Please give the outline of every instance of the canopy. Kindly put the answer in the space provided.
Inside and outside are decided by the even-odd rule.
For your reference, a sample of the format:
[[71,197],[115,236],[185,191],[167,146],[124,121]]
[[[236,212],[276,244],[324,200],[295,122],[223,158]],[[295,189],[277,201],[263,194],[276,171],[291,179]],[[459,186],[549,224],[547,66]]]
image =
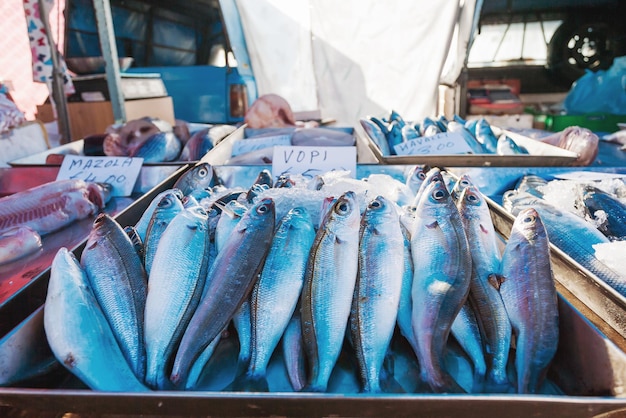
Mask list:
[[322,117],[336,119],[339,124],[353,125],[362,117],[370,115],[385,116],[392,108],[408,120],[419,120],[427,116],[436,116],[439,83],[454,84],[464,66],[469,42],[482,0],[389,0],[384,2],[371,0],[236,0],[259,93],[276,93],[287,99],[294,111],[320,110]]

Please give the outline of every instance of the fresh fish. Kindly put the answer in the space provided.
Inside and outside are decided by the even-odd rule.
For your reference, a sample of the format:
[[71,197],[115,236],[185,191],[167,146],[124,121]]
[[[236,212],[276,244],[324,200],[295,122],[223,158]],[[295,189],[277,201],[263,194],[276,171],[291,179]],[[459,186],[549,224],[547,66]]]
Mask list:
[[422,165],[415,165],[409,170],[406,176],[405,184],[412,191],[413,195],[417,194],[420,186],[424,181],[426,177],[426,174],[429,169],[429,167]]
[[475,132],[475,136],[478,141],[483,147],[487,153],[493,154],[497,154],[497,138],[493,132],[489,123],[486,119],[481,118],[476,122]]
[[618,199],[610,194],[590,184],[584,185],[578,185],[579,196],[579,206],[582,206],[585,213],[590,219],[596,219],[598,211],[602,211],[606,216],[606,222],[598,229],[603,233],[612,241],[626,239],[626,205]]
[[448,125],[448,132],[455,133],[459,133],[463,138],[472,151],[473,154],[482,154],[487,153],[485,149],[472,132],[471,130],[462,124],[454,121],[450,121]]
[[110,326],[91,290],[85,271],[81,267],[73,253],[62,247],[54,257],[50,271],[50,276],[44,310],[44,326],[48,342],[53,353],[61,364],[93,390],[124,392],[138,392],[148,390],[134,374],[121,350]]
[[58,230],[78,220],[84,219],[99,212],[110,199],[111,186],[107,184],[87,182],[80,180],[57,180],[0,198],[0,231],[19,226],[27,226],[41,235],[47,234]]
[[239,343],[239,352],[237,364],[237,369],[235,373],[236,377],[237,377],[245,373],[250,362],[252,347],[252,335],[253,329],[252,320],[251,303],[249,298],[244,300],[240,307],[233,317],[232,322],[235,329],[236,330]]
[[445,183],[442,175],[442,171],[437,167],[433,167],[427,172],[424,180],[420,186],[412,202],[411,206],[417,207],[425,190],[431,183],[438,182]]
[[515,186],[515,190],[519,192],[526,192],[531,194],[537,197],[542,198],[544,195],[543,188],[549,183],[545,179],[539,176],[529,174],[525,175],[519,179]]
[[268,385],[266,378],[268,364],[293,314],[301,294],[307,261],[315,236],[315,230],[309,214],[303,207],[297,207],[290,210],[279,222],[261,274],[253,289],[251,298],[252,346],[250,365],[243,382],[238,382],[238,387],[255,391],[268,391]]
[[401,129],[402,136],[403,142],[413,140],[420,137],[420,133],[412,126],[409,124],[405,124]]
[[402,117],[397,111],[391,109],[390,114],[388,119],[390,123],[393,122],[397,123],[400,127],[400,128],[405,127],[406,123]]
[[285,173],[287,174],[280,174],[277,179],[274,185],[274,188],[289,188],[293,187],[297,184],[296,183],[289,173]]
[[457,204],[468,240],[471,244],[472,272],[470,287],[469,300],[474,311],[481,331],[487,365],[487,383],[489,392],[507,392],[510,386],[507,374],[507,366],[511,341],[511,326],[499,290],[501,263],[501,258],[498,240],[492,220],[489,207],[484,197],[476,187],[470,184],[464,189],[459,198]]
[[528,150],[524,147],[517,144],[513,139],[506,135],[500,135],[497,140],[496,147],[496,155],[525,155],[529,154]]
[[479,324],[475,312],[468,299],[463,305],[453,322],[451,328],[451,333],[468,356],[472,362],[474,370],[473,384],[470,392],[482,392],[487,367],[483,350],[483,342],[481,336]]
[[268,188],[272,188],[273,186],[273,178],[270,170],[266,169],[261,169],[263,170],[260,170],[256,178],[253,183],[254,184],[267,186]]
[[[274,202],[267,198],[261,200],[248,210],[228,239],[223,249],[217,256],[208,273],[203,297],[185,331],[176,355],[174,365],[170,379],[178,386],[184,385],[192,365],[198,356],[228,323],[244,301],[249,295],[269,249],[274,230],[275,216]],[[238,263],[232,263],[235,258]]]
[[180,176],[172,188],[180,190],[184,196],[192,194],[196,189],[204,189],[213,186],[216,180],[216,177],[212,166],[205,162],[199,162]]
[[450,193],[454,201],[457,202],[457,207],[462,194],[465,189],[473,184],[471,178],[467,173],[463,173],[457,180],[451,188]]
[[388,131],[386,135],[388,144],[389,144],[391,154],[396,155],[395,146],[403,142],[402,127],[395,121],[391,123],[390,122]]
[[370,202],[362,216],[358,252],[358,271],[350,318],[350,329],[364,392],[377,393],[382,391],[380,384],[382,366],[395,328],[404,270],[404,240],[398,214],[393,202],[379,196]]
[[403,255],[402,266],[403,272],[402,285],[397,316],[397,322],[400,332],[409,343],[415,355],[417,355],[417,344],[415,336],[413,332],[412,323],[412,300],[413,272],[413,262],[411,252],[411,242],[409,230],[401,223],[403,238]]
[[222,214],[217,223],[215,233],[215,241],[216,249],[218,253],[222,250],[231,233],[248,209],[248,208],[236,200],[231,200],[222,209]]
[[438,125],[437,124],[434,120],[428,117],[425,117],[422,121],[420,125],[420,134],[423,136],[428,136],[436,134],[441,132]]
[[163,233],[155,255],[149,280],[150,286],[145,307],[145,335],[147,358],[146,384],[156,389],[172,388],[168,380],[172,358],[179,344],[185,329],[199,303],[205,283],[208,266],[209,236],[207,213],[198,207],[181,211],[169,224]]
[[176,160],[179,156],[182,148],[182,144],[179,138],[172,132],[159,132],[146,139],[140,146],[133,150],[130,156],[137,158],[143,158],[143,162],[146,163],[167,162]]
[[379,148],[380,152],[384,157],[390,155],[389,145],[386,138],[385,134],[378,125],[368,118],[361,118],[359,121],[365,132],[375,145]]
[[138,233],[134,226],[129,225],[123,228],[125,233],[129,238],[134,248],[140,259],[140,260],[144,260],[145,256],[144,245]]
[[143,380],[145,373],[144,316],[147,288],[147,277],[142,261],[137,253],[131,240],[118,223],[107,214],[100,214],[94,222],[81,257],[81,265],[85,271],[97,300],[114,333],[122,351],[139,380]]
[[207,365],[207,364],[212,357],[216,349],[222,338],[221,332],[204,350],[199,356],[196,360],[192,366],[190,371],[189,376],[185,385],[185,390],[191,390],[196,388]]
[[42,248],[41,236],[34,230],[27,226],[15,226],[2,231],[0,231],[0,265],[14,261],[39,250]]
[[538,393],[549,365],[557,350],[559,333],[557,294],[550,262],[550,251],[548,237],[540,216],[532,207],[523,210],[517,215],[502,256],[502,270],[503,280],[500,286],[500,292],[510,319],[515,337],[515,367],[517,375],[517,393]]
[[215,146],[209,134],[212,128],[204,128],[194,133],[185,144],[179,157],[179,161],[195,161],[199,160]]
[[135,229],[143,242],[145,242],[147,229],[152,218],[153,214],[162,198],[168,195],[172,195],[176,197],[180,200],[182,200],[183,196],[182,192],[178,189],[174,188],[172,189],[168,189],[161,192],[154,197],[135,225]]
[[160,239],[165,230],[174,217],[184,209],[183,204],[175,192],[165,194],[160,200],[154,211],[146,232],[144,248],[144,264],[147,274],[150,275],[152,263],[157,250]]
[[550,242],[588,270],[626,297],[626,280],[622,274],[613,270],[599,260],[595,255],[594,245],[611,242],[608,238],[592,225],[580,217],[566,210],[562,210],[547,202],[528,193],[508,191],[503,195],[503,207],[515,217],[524,209],[532,207],[538,212],[550,238]]
[[432,125],[427,125],[423,130],[423,135],[424,137],[428,137],[436,135],[442,132],[436,124],[430,124]]
[[381,119],[373,116],[369,116],[368,119],[378,126],[385,136],[386,138],[388,134],[390,129],[389,124]]
[[295,311],[286,328],[282,337],[281,343],[282,351],[285,367],[289,380],[294,391],[300,391],[306,386],[306,362],[305,351],[303,345],[301,320],[299,312],[299,307],[297,306]]
[[412,292],[413,312],[413,329],[417,341],[418,355],[422,378],[436,392],[464,392],[445,369],[444,360],[446,345],[452,323],[468,297],[471,275],[471,256],[467,239],[459,213],[444,183],[439,181],[430,183],[424,191],[417,207],[414,228],[411,235],[411,249],[414,266],[414,275]]
[[330,375],[338,359],[347,326],[356,279],[358,264],[358,250],[360,213],[354,192],[349,191],[339,197],[325,217],[318,231],[309,257],[301,299],[301,313],[304,343],[309,367],[308,384],[303,390],[321,392],[326,391]]

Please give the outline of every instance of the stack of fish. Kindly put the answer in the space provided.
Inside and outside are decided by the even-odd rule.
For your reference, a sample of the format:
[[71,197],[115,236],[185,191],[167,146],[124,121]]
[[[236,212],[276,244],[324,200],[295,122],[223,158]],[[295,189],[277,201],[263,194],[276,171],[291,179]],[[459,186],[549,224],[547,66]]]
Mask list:
[[[51,349],[60,362],[92,389],[122,391],[147,390],[191,390],[199,388],[203,371],[233,325],[239,340],[239,365],[224,390],[271,391],[268,363],[281,346],[284,368],[294,391],[326,392],[342,353],[350,353],[362,392],[540,392],[558,341],[557,297],[550,265],[547,237],[539,216],[532,208],[521,213],[501,256],[485,199],[466,176],[452,184],[445,171],[415,167],[404,182],[380,173],[359,181],[333,172],[309,182],[301,178],[281,178],[274,182],[268,171],[262,171],[249,189],[216,184],[211,168],[201,164],[188,171],[175,186],[156,197],[136,225],[125,229],[103,214],[97,220],[79,261],[63,248],[54,260],[45,308],[45,327]],[[411,382],[395,378],[392,357],[398,339],[407,341],[422,373]],[[474,366],[474,374],[466,377],[451,369],[446,359],[451,343],[450,332],[468,354],[464,355]],[[511,350],[516,363],[511,367],[508,360]]]
[[383,156],[396,155],[396,145],[422,137],[426,137],[448,132],[460,134],[474,154],[520,155],[530,154],[525,148],[519,145],[511,138],[504,134],[496,136],[489,122],[483,118],[466,121],[455,114],[453,120],[449,120],[442,115],[436,120],[426,117],[421,122],[413,123],[405,121],[397,112],[391,111],[390,115],[385,118],[370,116],[360,119],[360,123],[370,139],[379,149]]
[[551,242],[600,279],[626,297],[626,277],[620,268],[614,268],[600,260],[596,253],[597,246],[611,246],[620,254],[619,244],[626,239],[626,205],[624,201],[626,194],[626,186],[622,178],[602,181],[547,180],[535,175],[526,175],[519,179],[515,188],[504,193],[503,198],[503,207],[515,216],[528,207],[534,207],[544,220]]

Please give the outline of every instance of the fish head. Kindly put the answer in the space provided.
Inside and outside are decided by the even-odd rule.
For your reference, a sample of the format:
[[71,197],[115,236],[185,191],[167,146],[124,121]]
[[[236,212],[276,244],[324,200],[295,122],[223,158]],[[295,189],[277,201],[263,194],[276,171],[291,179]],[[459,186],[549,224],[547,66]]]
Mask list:
[[485,199],[476,186],[471,185],[465,188],[461,193],[458,200],[458,205],[459,209],[463,214],[463,208],[468,207],[477,207],[481,206],[486,202]]
[[537,241],[539,237],[544,237],[547,235],[541,219],[537,211],[534,208],[530,207],[520,211],[515,220],[511,232],[511,236],[515,235],[523,237],[527,241],[531,243]]
[[254,182],[254,184],[259,184],[268,186],[270,189],[273,185],[273,181],[271,173],[268,169],[264,169],[259,172]]
[[170,190],[163,195],[161,197],[157,204],[157,210],[169,210],[178,209],[182,210],[183,204],[182,196],[174,190]]
[[473,185],[470,176],[464,172],[457,180],[452,188],[451,193],[452,197],[457,201],[459,200],[463,191],[468,187]]
[[338,198],[337,198],[328,211],[324,219],[320,228],[324,228],[331,224],[348,224],[357,228],[360,220],[360,214],[357,200],[356,193],[352,191],[347,191]]
[[369,202],[361,218],[361,226],[362,228],[369,225],[394,222],[398,222],[399,216],[399,212],[390,200],[381,195],[379,195]]
[[111,184],[99,182],[87,182],[88,200],[95,204],[98,208],[102,209],[109,201],[111,197],[111,193],[113,188]]
[[191,193],[196,189],[203,189],[212,186],[214,181],[214,172],[212,166],[206,162],[199,162],[181,176],[174,185],[174,188],[180,189],[185,196]]

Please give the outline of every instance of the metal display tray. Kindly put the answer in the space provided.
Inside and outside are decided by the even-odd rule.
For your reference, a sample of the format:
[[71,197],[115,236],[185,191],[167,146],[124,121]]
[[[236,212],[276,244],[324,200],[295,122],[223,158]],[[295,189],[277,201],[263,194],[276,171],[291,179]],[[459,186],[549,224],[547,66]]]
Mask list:
[[[586,279],[576,261],[552,257],[558,292],[560,338],[557,352],[548,372],[548,378],[558,390],[553,394],[531,395],[501,394],[389,394],[277,392],[273,393],[229,392],[218,390],[205,390],[184,392],[160,391],[145,393],[117,393],[92,391],[80,386],[63,385],[58,373],[50,380],[39,380],[36,385],[0,388],[0,404],[23,412],[23,416],[36,416],[38,412],[87,414],[108,414],[174,416],[397,416],[426,417],[463,416],[469,418],[502,416],[505,410],[507,417],[544,417],[567,416],[571,417],[616,416],[626,412],[626,395],[623,390],[626,379],[626,337],[579,298],[581,293],[595,291],[587,286],[579,288]],[[40,325],[41,309],[22,321],[14,335],[17,340],[13,346],[22,348],[20,352],[13,351],[11,355],[29,355],[23,347],[43,346],[47,344]],[[121,223],[130,224],[139,219],[150,198],[171,185],[182,173],[181,169],[115,218]],[[217,176],[231,186],[243,179],[253,178],[265,166],[214,166]],[[357,178],[365,177],[371,173],[385,173],[400,178],[407,167],[401,166],[357,165]],[[498,205],[490,201],[494,220],[499,231],[506,239],[511,219],[499,211]],[[624,315],[624,307],[615,305],[616,315]],[[49,270],[39,280],[48,283]],[[78,255],[83,248],[78,247],[75,251]]]
[[423,164],[450,167],[506,167],[573,166],[579,154],[544,143],[510,131],[502,130],[520,146],[524,147],[530,151],[528,155],[468,154],[415,155],[383,155],[373,140],[365,133],[364,135],[369,148],[381,164]]

